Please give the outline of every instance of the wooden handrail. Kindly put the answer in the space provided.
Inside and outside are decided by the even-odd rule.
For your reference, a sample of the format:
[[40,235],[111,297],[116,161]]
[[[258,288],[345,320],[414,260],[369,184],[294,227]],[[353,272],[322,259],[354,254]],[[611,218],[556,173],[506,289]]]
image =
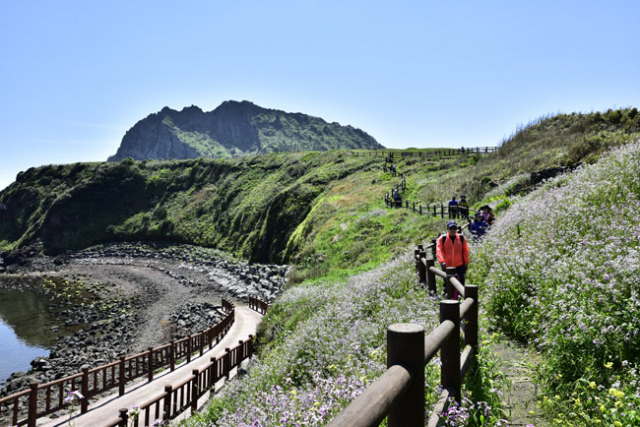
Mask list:
[[[199,370],[193,370],[191,374],[177,384],[166,386],[163,392],[139,406],[141,412],[154,405],[160,405],[164,399],[165,404],[163,410],[153,419],[169,420],[174,418],[188,408],[193,409],[198,400],[204,393],[215,385],[220,379],[225,378],[229,371],[239,366],[242,361],[253,356],[253,347],[246,344],[254,341],[251,334],[247,341],[242,341],[219,358],[211,358],[209,362]],[[106,425],[113,427],[121,425],[122,417],[117,417]],[[145,422],[149,420],[148,410],[145,414]],[[177,400],[176,393],[181,393],[181,398]],[[228,357],[228,363],[221,363]],[[192,390],[197,390],[196,394]]]
[[327,427],[365,427],[379,425],[394,405],[402,396],[408,388],[412,380],[412,373],[401,365],[394,365],[386,371],[360,395],[343,411],[329,423]]
[[[441,323],[425,338],[423,347],[424,355],[422,369],[440,350],[441,358],[441,378],[443,389],[440,398],[434,407],[427,425],[438,426],[440,415],[445,409],[451,396],[459,402],[461,398],[460,390],[462,379],[472,365],[477,350],[478,308],[478,299],[477,286],[468,285],[463,287],[456,278],[449,278],[450,283],[457,288],[462,287],[460,295],[468,295],[461,303],[456,300],[445,300],[440,303]],[[406,367],[402,367],[404,375],[394,364],[382,376],[371,385],[330,423],[330,427],[347,426],[370,427],[376,426],[388,415],[388,427],[411,427],[424,425],[424,417],[420,415],[424,405],[423,396],[422,403],[406,404],[412,397],[402,396],[410,386],[414,373]],[[427,264],[423,262],[424,246],[420,245],[416,255],[421,267]],[[428,270],[446,279],[446,274],[431,266]],[[465,345],[461,354],[459,342],[462,333]],[[407,415],[407,407],[414,407],[416,415]],[[388,355],[394,352],[392,342],[388,341]],[[467,327],[462,331],[461,322],[464,318]]]

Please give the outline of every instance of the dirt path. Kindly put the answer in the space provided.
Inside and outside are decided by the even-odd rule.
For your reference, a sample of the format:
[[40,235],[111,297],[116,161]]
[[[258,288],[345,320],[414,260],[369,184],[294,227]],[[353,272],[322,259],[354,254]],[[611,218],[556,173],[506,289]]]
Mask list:
[[545,421],[536,405],[537,391],[537,386],[534,382],[534,369],[539,359],[539,355],[533,354],[529,349],[511,341],[505,340],[498,343],[491,344],[491,349],[498,359],[498,370],[506,376],[511,386],[503,397],[503,404],[509,415],[510,426],[524,426],[533,425],[537,427],[544,427],[548,425]]
[[[127,387],[125,395],[120,396],[116,393],[91,403],[87,414],[77,415],[70,422],[76,427],[97,427],[105,425],[117,418],[121,408],[130,408],[134,405],[140,405],[154,398],[163,392],[166,385],[176,385],[189,376],[194,369],[199,369],[208,364],[211,357],[218,357],[224,354],[225,347],[231,348],[237,345],[239,340],[246,340],[250,334],[255,335],[258,324],[263,316],[245,307],[236,307],[235,322],[225,337],[212,349],[204,353],[202,357],[197,357],[188,364],[183,364],[174,371],[165,371],[158,374],[151,383],[141,380],[133,383]],[[54,419],[40,419],[37,424],[47,427],[55,427],[65,425],[70,421],[68,415]],[[199,408],[208,398],[208,393],[199,400]],[[190,411],[185,411],[185,416]]]
[[138,294],[145,301],[139,317],[145,321],[138,326],[136,332],[136,345],[133,351],[142,351],[151,346],[158,346],[169,341],[173,332],[169,316],[177,307],[186,302],[208,302],[219,306],[221,296],[230,297],[224,293],[219,291],[213,286],[202,286],[203,283],[211,283],[207,276],[184,264],[165,260],[124,260],[120,258],[105,258],[101,259],[75,260],[67,265],[64,271],[65,275],[73,274],[87,276],[91,281],[110,283],[126,294]]

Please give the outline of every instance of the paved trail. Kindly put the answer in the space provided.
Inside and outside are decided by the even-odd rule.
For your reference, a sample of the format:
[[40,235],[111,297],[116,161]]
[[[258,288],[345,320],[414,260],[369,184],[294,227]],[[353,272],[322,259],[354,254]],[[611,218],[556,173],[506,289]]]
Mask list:
[[[225,337],[215,346],[201,357],[194,358],[191,363],[181,365],[172,372],[168,370],[157,374],[151,383],[144,380],[134,382],[127,386],[125,395],[119,397],[117,393],[93,402],[89,406],[89,411],[85,414],[77,414],[72,422],[75,427],[97,427],[102,426],[117,418],[119,409],[130,408],[134,405],[145,403],[163,392],[165,385],[177,384],[190,375],[193,369],[199,369],[209,363],[211,357],[218,357],[224,354],[225,347],[231,348],[237,345],[239,340],[246,340],[251,333],[255,336],[258,323],[262,320],[262,316],[246,307],[235,307],[235,322]],[[66,416],[55,419],[40,419],[38,425],[49,427],[66,425],[70,419]],[[208,394],[203,396],[199,402],[199,407],[207,400]],[[189,414],[186,410],[184,414]]]

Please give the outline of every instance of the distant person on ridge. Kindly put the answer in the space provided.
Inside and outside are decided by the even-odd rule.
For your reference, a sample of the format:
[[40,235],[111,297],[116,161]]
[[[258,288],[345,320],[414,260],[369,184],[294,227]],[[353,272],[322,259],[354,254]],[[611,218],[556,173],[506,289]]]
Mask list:
[[449,207],[448,211],[449,215],[449,219],[453,219],[457,218],[458,210],[458,202],[454,196],[450,202],[449,200]]
[[477,213],[474,221],[469,225],[469,230],[474,237],[474,241],[478,239],[484,235],[488,226],[487,222],[484,219],[482,213]]
[[462,195],[460,200],[458,204],[458,210],[459,214],[462,219],[469,220],[469,205],[466,199],[466,196]]
[[458,279],[462,285],[464,285],[467,268],[469,261],[469,252],[468,245],[463,235],[457,233],[458,225],[456,221],[452,220],[447,223],[447,234],[438,238],[436,248],[436,255],[443,271],[448,267],[455,267]]

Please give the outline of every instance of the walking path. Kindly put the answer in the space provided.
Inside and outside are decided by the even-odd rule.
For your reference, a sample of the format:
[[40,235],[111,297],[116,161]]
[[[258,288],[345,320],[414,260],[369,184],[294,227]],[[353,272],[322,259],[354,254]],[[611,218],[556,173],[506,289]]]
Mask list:
[[[120,409],[130,408],[134,405],[140,405],[163,393],[165,385],[172,385],[180,383],[183,379],[191,375],[192,370],[200,369],[209,363],[212,357],[219,357],[223,355],[225,348],[231,348],[237,345],[240,340],[247,340],[250,334],[255,336],[258,324],[263,316],[246,307],[236,307],[234,324],[222,340],[210,350],[205,352],[202,357],[196,357],[188,364],[184,363],[176,367],[174,371],[166,370],[156,374],[153,382],[148,382],[143,379],[128,386],[124,395],[119,397],[117,393],[93,402],[89,404],[89,411],[84,414],[78,414],[72,420],[72,424],[76,427],[97,427],[105,425],[118,417]],[[68,415],[54,419],[43,418],[38,420],[38,426],[52,427],[66,425],[69,421]],[[198,401],[198,408],[209,398],[207,393]],[[185,411],[183,415],[189,412]]]
[[536,404],[537,398],[537,387],[533,380],[535,374],[534,370],[538,359],[537,355],[531,354],[530,350],[515,342],[507,340],[491,344],[491,349],[498,359],[498,368],[506,377],[509,382],[510,386],[503,398],[504,407],[508,412],[511,426],[526,426],[545,427],[547,423]]

